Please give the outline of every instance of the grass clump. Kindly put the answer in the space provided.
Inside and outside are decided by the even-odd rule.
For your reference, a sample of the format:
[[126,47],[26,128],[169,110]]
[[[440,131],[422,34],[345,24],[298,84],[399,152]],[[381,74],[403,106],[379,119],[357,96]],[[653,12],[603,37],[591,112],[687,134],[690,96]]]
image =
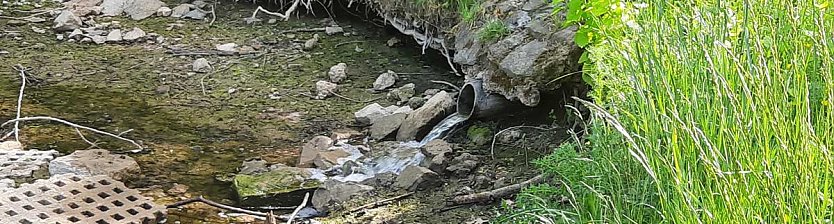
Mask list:
[[457,8],[457,11],[459,15],[461,20],[469,24],[473,24],[478,17],[480,13],[481,9],[480,4],[477,0],[453,0]]
[[587,52],[585,71],[594,88],[591,94],[594,102],[585,104],[595,113],[585,143],[563,147],[537,162],[544,173],[554,174],[558,186],[545,185],[529,188],[519,195],[517,205],[496,220],[500,223],[547,222],[658,223],[831,223],[834,216],[834,118],[832,107],[834,99],[834,40],[830,31],[834,29],[834,6],[827,2],[806,0],[718,1],[685,0],[677,1],[648,0],[643,4],[601,0],[571,1],[567,5],[584,13],[607,7],[619,15],[615,21],[602,21],[602,17],[592,14],[580,15],[580,24],[595,24],[583,34]]
[[484,25],[479,31],[477,36],[479,40],[486,41],[491,41],[499,39],[506,36],[506,35],[510,34],[510,30],[502,21],[498,20],[491,20]]

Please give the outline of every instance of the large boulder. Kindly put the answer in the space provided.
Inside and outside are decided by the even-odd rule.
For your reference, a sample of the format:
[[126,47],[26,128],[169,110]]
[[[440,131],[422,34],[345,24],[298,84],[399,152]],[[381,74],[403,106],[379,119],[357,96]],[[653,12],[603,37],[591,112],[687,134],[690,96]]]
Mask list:
[[361,196],[375,189],[370,186],[354,183],[337,181],[333,180],[324,181],[324,184],[314,192],[311,201],[314,207],[321,212],[328,212],[333,210],[342,208],[342,204],[354,197]]
[[379,140],[384,138],[396,132],[407,116],[407,113],[396,113],[384,117],[380,119],[373,123],[373,124],[370,128],[370,135],[371,139]]
[[125,180],[134,177],[140,172],[140,168],[137,162],[131,157],[124,155],[111,154],[109,151],[101,149],[93,149],[89,150],[79,150],[74,152],[69,155],[60,157],[53,160],[49,163],[49,172],[51,176],[62,174],[72,174],[84,176],[105,175],[117,180]]
[[321,186],[321,182],[313,178],[313,174],[310,169],[282,166],[273,168],[269,172],[253,175],[238,174],[234,178],[233,186],[241,205],[248,206],[296,206],[302,202],[305,194],[313,191]]
[[440,121],[447,115],[454,112],[455,103],[451,95],[444,91],[441,91],[433,96],[421,107],[411,112],[400,127],[396,139],[399,141],[408,141],[415,140],[418,136],[422,136],[428,133],[434,124]]
[[426,168],[420,166],[416,166],[412,165],[405,168],[402,172],[397,178],[395,184],[394,182],[394,187],[410,190],[410,191],[427,189],[438,186],[441,184],[438,174]]
[[333,141],[330,137],[322,136],[316,136],[303,145],[297,166],[298,167],[310,168],[314,167],[314,162],[320,151],[324,151],[333,146]]

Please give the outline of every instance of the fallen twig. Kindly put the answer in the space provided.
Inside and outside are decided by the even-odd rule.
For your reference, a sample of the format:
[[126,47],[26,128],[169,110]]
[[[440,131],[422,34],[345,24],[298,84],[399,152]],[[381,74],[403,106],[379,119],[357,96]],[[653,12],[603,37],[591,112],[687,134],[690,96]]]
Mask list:
[[460,88],[453,84],[445,81],[434,80],[430,80],[430,82],[439,84],[443,84],[447,85],[451,87],[457,91],[460,92]]
[[326,30],[326,28],[295,28],[297,29],[285,30],[278,33],[279,34],[291,33],[300,32],[322,32]]
[[309,191],[308,193],[305,193],[305,196],[302,202],[293,212],[289,217],[286,222],[287,224],[291,224],[295,217],[301,209],[305,207],[308,201],[310,195]]
[[222,204],[206,199],[202,195],[197,197],[177,202],[166,206],[166,208],[177,208],[184,205],[196,202],[201,202],[214,207],[235,212],[262,217],[266,217],[268,213],[266,213],[239,208]]
[[530,185],[544,182],[544,175],[540,174],[530,179],[520,183],[507,186],[488,191],[454,197],[451,202],[456,205],[467,204],[492,201],[496,199],[504,198],[517,193],[522,189]]
[[[15,66],[15,70],[19,71],[19,74],[21,78],[21,86],[19,91],[19,95],[17,104],[16,113],[16,119],[20,119],[21,115],[22,102],[24,94],[24,90],[26,85],[26,72],[24,67],[19,64]],[[20,141],[19,138],[19,121],[17,121],[14,126],[14,130],[13,130],[15,137],[15,141]]]
[[295,0],[293,3],[283,14],[275,12],[271,12],[265,9],[260,6],[254,11],[251,17],[252,19],[256,18],[258,12],[263,12],[270,15],[277,16],[285,20],[285,21],[289,19],[290,14],[295,11],[301,0]]
[[46,120],[58,122],[70,126],[87,130],[96,133],[105,135],[121,140],[129,142],[136,146],[140,151],[144,150],[143,147],[133,140],[128,139],[115,134],[113,134],[96,129],[80,125],[64,120],[56,118],[51,117],[39,116],[34,117],[28,117],[18,118],[4,122],[0,126],[1,127],[13,122],[27,121],[36,120]]
[[495,158],[494,147],[498,136],[504,132],[510,130],[522,128],[530,128],[545,131],[549,131],[555,129],[559,127],[545,128],[534,126],[529,126],[521,125],[519,126],[515,126],[504,129],[500,131],[493,136],[492,142],[490,147],[491,157],[494,161]]
[[211,11],[210,12],[212,15],[212,19],[209,24],[209,27],[211,27],[216,20],[216,14],[215,9],[217,2],[216,0],[212,5]]
[[354,43],[362,43],[366,41],[346,41],[348,42],[344,42],[338,43],[334,46],[337,47],[339,47],[343,45]]
[[367,209],[374,208],[392,203],[393,202],[410,196],[413,195],[413,191],[405,194],[385,199],[371,203],[363,205],[359,207],[350,210],[349,213],[353,213],[362,210]]
[[91,145],[91,148],[98,148],[98,145],[95,143],[90,141],[82,134],[78,128],[75,128],[76,133],[81,137],[81,139],[90,145]]

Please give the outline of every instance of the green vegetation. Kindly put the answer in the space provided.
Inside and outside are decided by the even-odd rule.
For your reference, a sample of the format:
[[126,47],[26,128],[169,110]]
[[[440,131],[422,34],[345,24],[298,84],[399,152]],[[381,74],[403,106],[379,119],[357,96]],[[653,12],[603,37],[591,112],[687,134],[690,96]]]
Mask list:
[[583,142],[566,144],[535,163],[540,169],[554,177],[554,183],[531,187],[519,195],[514,206],[507,206],[497,223],[567,222],[575,223],[830,223],[834,215],[834,117],[831,103],[834,98],[834,40],[830,32],[834,27],[834,6],[828,1],[798,1],[776,0],[750,1],[650,0],[643,4],[610,0],[571,0],[567,3],[569,24],[581,24],[576,42],[588,50],[584,58],[586,78],[594,87],[590,94],[594,102],[584,103],[595,114]]
[[510,30],[502,21],[498,20],[491,20],[484,25],[479,31],[478,35],[478,39],[484,41],[492,41],[503,37],[510,34]]
[[461,20],[469,24],[473,24],[476,19],[477,19],[481,9],[480,4],[477,0],[454,0],[454,4],[457,8],[457,12],[459,13]]
[[476,145],[484,145],[490,142],[491,141],[493,136],[492,131],[489,127],[481,126],[477,125],[473,125],[467,129],[467,137],[470,141]]

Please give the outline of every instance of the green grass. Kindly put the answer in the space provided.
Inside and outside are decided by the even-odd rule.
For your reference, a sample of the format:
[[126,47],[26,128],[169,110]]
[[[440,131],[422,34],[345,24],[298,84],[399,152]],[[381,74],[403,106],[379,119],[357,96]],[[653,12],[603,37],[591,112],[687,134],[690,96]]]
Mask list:
[[510,34],[510,30],[502,21],[498,20],[491,20],[485,24],[478,32],[478,39],[484,41],[492,41],[503,37]]
[[555,183],[529,188],[518,196],[516,205],[505,210],[497,223],[561,222],[594,223],[832,223],[834,211],[834,120],[832,105],[834,97],[834,2],[806,0],[716,1],[686,0],[674,1],[648,0],[646,8],[630,7],[621,10],[629,15],[623,23],[613,23],[627,28],[622,32],[607,32],[606,27],[590,31],[604,40],[588,46],[590,66],[586,66],[587,79],[593,83],[592,102],[586,104],[594,114],[584,143],[564,146],[536,162],[543,171],[554,176]]
[[479,0],[453,0],[455,6],[457,7],[457,11],[459,15],[461,20],[469,24],[473,24],[478,17],[480,13],[481,9]]

